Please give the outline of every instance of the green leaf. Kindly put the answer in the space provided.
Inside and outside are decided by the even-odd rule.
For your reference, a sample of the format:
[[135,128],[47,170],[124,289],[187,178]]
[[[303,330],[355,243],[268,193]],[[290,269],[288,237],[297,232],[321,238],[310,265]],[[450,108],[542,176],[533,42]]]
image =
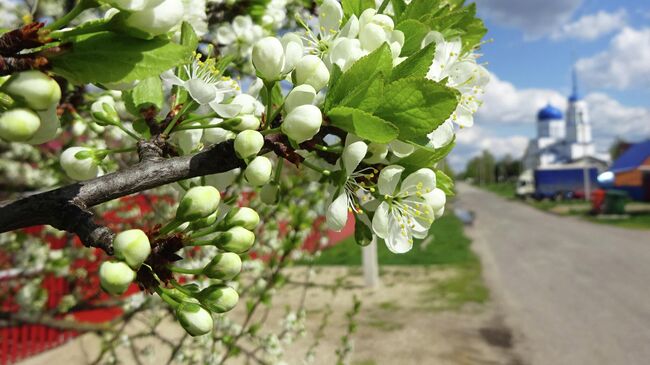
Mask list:
[[413,0],[405,9],[400,20],[401,21],[408,19],[419,19],[424,16],[437,12],[439,8],[439,1],[425,0]]
[[402,15],[407,6],[404,0],[391,0],[391,2],[395,16],[395,19],[399,19]]
[[58,56],[50,58],[54,73],[58,74],[77,84],[94,83],[126,83],[138,80],[143,80],[152,76],[157,76],[164,71],[188,61],[194,49],[173,43],[168,40],[157,38],[150,40],[139,39],[111,32],[101,32],[77,37],[72,42],[70,50]]
[[436,178],[436,187],[440,189],[448,196],[454,196],[454,183],[452,178],[447,175],[441,170],[435,170]]
[[383,100],[375,115],[396,125],[400,130],[399,139],[415,143],[419,145],[425,145],[429,142],[427,135],[445,121],[455,109],[457,104],[456,91],[431,80],[410,77],[399,80],[389,84],[385,87]]
[[345,19],[347,19],[351,16],[355,14],[358,18],[364,10],[370,8],[375,8],[375,0],[342,0],[341,3],[344,13]]
[[453,141],[446,145],[438,149],[434,149],[430,147],[417,147],[415,152],[397,162],[400,165],[409,168],[413,171],[419,168],[432,168],[435,164],[443,159],[453,150],[455,144]]
[[387,143],[392,141],[398,137],[399,130],[396,126],[389,122],[364,111],[357,109],[346,107],[336,107],[327,114],[332,124],[350,133],[352,133],[364,139],[379,143]]
[[385,42],[382,46],[368,55],[358,60],[344,73],[340,76],[333,86],[328,92],[325,102],[324,109],[326,111],[338,106],[341,101],[349,94],[354,91],[365,81],[373,78],[378,74],[383,74],[385,78],[389,78],[392,68],[392,55],[388,45]]
[[160,77],[154,76],[141,81],[132,89],[127,93],[130,94],[129,101],[137,112],[138,115],[142,109],[153,106],[160,110],[164,102],[164,96]]
[[399,64],[392,72],[391,81],[393,81],[408,77],[413,77],[424,78],[427,74],[435,56],[435,42],[433,42],[428,45]]
[[399,23],[396,28],[404,33],[405,39],[401,52],[401,56],[406,57],[415,53],[421,49],[422,41],[431,29],[430,27],[417,20],[409,19]]
[[382,100],[385,81],[380,73],[374,78],[365,81],[343,99],[340,104],[341,106],[345,106],[363,110],[372,113],[378,108]]
[[180,41],[181,45],[193,50],[196,50],[199,40],[197,35],[193,27],[189,23],[184,21],[181,27],[181,34]]

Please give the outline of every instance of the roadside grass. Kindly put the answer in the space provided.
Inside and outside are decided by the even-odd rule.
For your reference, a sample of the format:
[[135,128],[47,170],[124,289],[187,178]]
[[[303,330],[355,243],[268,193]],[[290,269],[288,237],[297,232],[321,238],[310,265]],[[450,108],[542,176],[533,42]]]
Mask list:
[[[447,214],[435,221],[430,230],[430,236],[423,240],[416,240],[412,250],[404,254],[394,254],[388,250],[383,242],[378,243],[378,260],[381,265],[426,265],[459,264],[478,260],[470,249],[471,240],[464,235],[462,222],[452,214]],[[323,251],[321,255],[314,260],[314,265],[328,265],[361,266],[361,247],[356,244],[354,237],[349,237],[338,244]]]
[[480,187],[492,192],[502,197],[509,199],[515,199],[516,185],[515,183],[491,183],[493,184],[488,184],[480,186]]
[[[381,266],[395,265],[400,266],[424,266],[445,272],[444,279],[433,281],[427,289],[420,293],[418,300],[423,309],[434,310],[459,310],[466,304],[483,304],[489,299],[489,292],[482,279],[480,259],[470,250],[471,240],[463,234],[464,225],[458,218],[451,214],[446,214],[433,224],[428,238],[416,241],[412,250],[407,253],[398,255],[390,252],[381,241],[378,245],[378,259]],[[314,261],[314,265],[342,265],[360,269],[361,261],[361,247],[356,245],[353,236],[326,250]],[[393,311],[400,309],[396,303],[384,302],[379,305],[380,310]],[[409,271],[401,271],[390,274],[405,276],[403,280],[408,280]],[[379,322],[370,324],[379,327],[393,327],[388,323]],[[380,269],[380,275],[386,275],[385,271]]]
[[611,225],[620,227],[624,228],[643,229],[650,229],[650,214],[630,214],[629,217],[620,219],[605,219],[588,216],[586,219],[592,222]]

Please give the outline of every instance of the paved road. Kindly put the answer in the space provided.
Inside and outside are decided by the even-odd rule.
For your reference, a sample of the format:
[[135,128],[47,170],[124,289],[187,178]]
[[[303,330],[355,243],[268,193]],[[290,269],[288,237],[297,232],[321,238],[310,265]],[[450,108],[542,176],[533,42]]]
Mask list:
[[486,278],[496,297],[504,305],[507,315],[506,322],[522,337],[524,362],[536,365],[650,365],[650,231],[629,230],[586,222],[574,218],[556,216],[542,212],[520,203],[507,201],[493,194],[460,184],[459,189],[459,203],[462,207],[474,210],[476,214],[475,226],[467,231],[474,238],[475,248],[483,260]]

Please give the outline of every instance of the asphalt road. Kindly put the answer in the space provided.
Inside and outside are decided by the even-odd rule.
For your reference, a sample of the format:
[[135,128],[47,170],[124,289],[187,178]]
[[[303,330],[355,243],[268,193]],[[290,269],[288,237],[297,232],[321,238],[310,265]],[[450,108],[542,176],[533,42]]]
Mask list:
[[630,230],[582,221],[576,218],[555,216],[517,202],[507,201],[496,195],[459,183],[459,205],[476,213],[475,225],[467,231],[474,240],[475,249],[482,258],[485,276],[496,300],[501,302],[505,310],[507,323],[515,332],[522,358],[526,364],[541,365],[645,365],[650,364],[650,231]]

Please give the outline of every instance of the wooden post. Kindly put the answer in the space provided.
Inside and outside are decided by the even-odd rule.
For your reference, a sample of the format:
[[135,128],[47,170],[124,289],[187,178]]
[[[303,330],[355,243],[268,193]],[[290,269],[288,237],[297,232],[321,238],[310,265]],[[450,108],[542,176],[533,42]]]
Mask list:
[[374,236],[370,244],[362,248],[362,260],[364,279],[366,287],[373,288],[380,286],[379,271],[378,259],[377,250],[377,238]]

